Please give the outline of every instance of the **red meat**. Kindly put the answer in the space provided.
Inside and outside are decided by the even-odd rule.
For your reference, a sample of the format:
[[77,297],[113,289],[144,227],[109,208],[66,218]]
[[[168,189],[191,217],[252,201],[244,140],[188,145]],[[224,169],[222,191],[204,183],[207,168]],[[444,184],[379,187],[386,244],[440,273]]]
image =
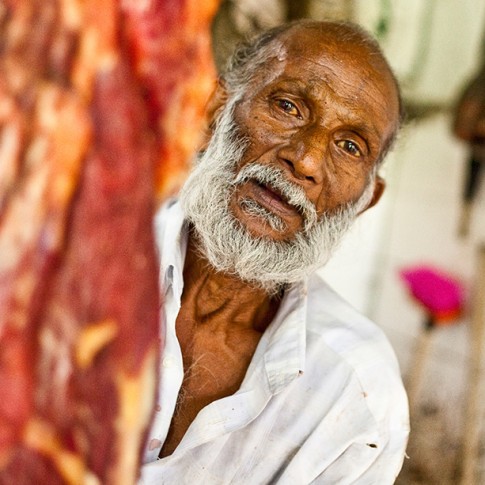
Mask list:
[[0,8],[0,478],[0,484],[133,484],[138,472],[139,459],[154,406],[160,348],[158,269],[152,225],[156,200],[175,190],[186,172],[187,160],[197,143],[196,136],[213,75],[209,46],[209,23],[217,3],[186,0],[5,0]]

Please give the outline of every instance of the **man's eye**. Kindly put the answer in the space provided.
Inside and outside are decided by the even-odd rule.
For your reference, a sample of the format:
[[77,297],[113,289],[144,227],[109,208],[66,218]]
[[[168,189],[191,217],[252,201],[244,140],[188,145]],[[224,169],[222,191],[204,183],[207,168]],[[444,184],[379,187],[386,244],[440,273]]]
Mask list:
[[299,118],[301,118],[300,112],[299,111],[295,104],[288,100],[284,99],[277,99],[276,102],[277,106],[285,112],[290,115],[295,116]]
[[336,143],[339,148],[341,148],[353,156],[357,157],[361,157],[362,153],[357,144],[349,140],[341,140]]

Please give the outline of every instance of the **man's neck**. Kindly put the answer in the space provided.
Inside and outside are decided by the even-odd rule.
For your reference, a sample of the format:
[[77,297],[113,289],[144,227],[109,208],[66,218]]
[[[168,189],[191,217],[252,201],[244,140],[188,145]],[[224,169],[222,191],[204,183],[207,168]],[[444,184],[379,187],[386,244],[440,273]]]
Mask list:
[[182,304],[192,306],[195,320],[199,323],[209,320],[220,320],[223,325],[225,321],[233,326],[251,328],[260,332],[264,331],[272,320],[279,306],[281,295],[272,296],[262,289],[241,280],[235,275],[225,273],[215,270],[197,248],[197,242],[193,234],[190,234],[184,268],[184,290],[182,298]]
[[176,330],[182,353],[184,369],[184,378],[178,400],[177,410],[173,417],[169,433],[161,452],[161,457],[171,454],[200,410],[212,402],[235,393],[240,387],[262,334],[274,317],[280,302],[280,297],[270,297],[267,293],[248,284],[233,276],[216,271],[197,250],[194,238],[190,233],[184,269],[184,287],[181,306],[176,323]]

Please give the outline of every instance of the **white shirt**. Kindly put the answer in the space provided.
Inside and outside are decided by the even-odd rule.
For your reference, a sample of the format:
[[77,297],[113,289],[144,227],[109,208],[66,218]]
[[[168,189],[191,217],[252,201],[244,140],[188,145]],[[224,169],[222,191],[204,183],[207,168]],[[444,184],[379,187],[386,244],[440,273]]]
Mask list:
[[311,483],[335,485],[340,484],[392,484],[402,465],[409,430],[407,401],[395,356],[382,332],[339,297],[316,275],[288,290],[273,321],[262,336],[240,388],[235,394],[213,402],[201,410],[172,455],[159,460],[157,458],[167,433],[183,378],[182,354],[175,333],[175,321],[179,310],[183,285],[182,273],[187,240],[182,211],[178,203],[172,203],[160,211],[156,219],[157,241],[163,258],[161,266],[161,284],[165,291],[165,309],[166,329],[158,409],[149,436],[139,484],[239,484],[243,485],[270,484],[302,485]]

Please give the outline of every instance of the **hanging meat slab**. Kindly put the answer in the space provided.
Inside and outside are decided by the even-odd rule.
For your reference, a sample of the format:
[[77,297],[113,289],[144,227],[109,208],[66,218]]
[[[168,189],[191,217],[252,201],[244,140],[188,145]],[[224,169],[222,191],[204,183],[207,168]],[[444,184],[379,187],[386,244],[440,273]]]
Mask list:
[[151,222],[157,201],[176,190],[185,175],[189,157],[195,147],[204,105],[210,91],[214,74],[210,56],[209,26],[217,1],[161,0],[3,0],[0,11],[0,484],[133,484],[137,477],[140,457],[154,405],[160,349],[158,267]]

